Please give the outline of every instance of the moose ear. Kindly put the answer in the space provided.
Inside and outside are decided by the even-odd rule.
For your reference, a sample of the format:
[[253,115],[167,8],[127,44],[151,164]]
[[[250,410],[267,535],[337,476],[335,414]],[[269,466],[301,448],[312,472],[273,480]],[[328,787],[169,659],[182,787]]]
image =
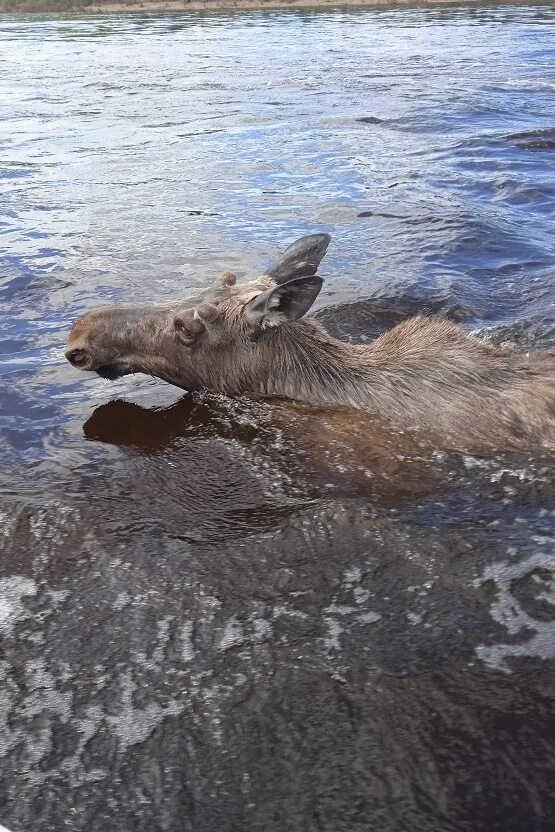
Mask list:
[[323,279],[315,275],[296,278],[269,289],[256,296],[246,305],[244,313],[249,324],[256,330],[278,326],[284,323],[297,320],[307,313],[314,302],[322,287]]
[[276,283],[280,284],[298,277],[316,275],[319,265],[325,254],[329,245],[331,238],[329,234],[315,234],[302,237],[287,248],[275,265],[265,273]]

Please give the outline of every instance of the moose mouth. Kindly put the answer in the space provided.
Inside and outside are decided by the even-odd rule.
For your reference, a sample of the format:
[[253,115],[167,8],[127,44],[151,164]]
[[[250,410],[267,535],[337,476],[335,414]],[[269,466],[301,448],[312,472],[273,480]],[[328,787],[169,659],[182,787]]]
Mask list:
[[101,366],[96,369],[97,374],[103,378],[109,380],[115,380],[126,374],[125,372],[119,368],[114,364],[106,364]]

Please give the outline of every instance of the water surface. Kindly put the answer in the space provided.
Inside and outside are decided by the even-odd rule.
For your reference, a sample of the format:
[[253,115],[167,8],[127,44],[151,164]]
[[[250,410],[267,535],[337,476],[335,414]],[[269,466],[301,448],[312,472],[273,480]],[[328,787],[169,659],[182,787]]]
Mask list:
[[12,829],[177,832],[309,831],[548,832],[555,808],[553,746],[554,571],[552,458],[524,455],[488,459],[407,451],[402,440],[353,415],[347,441],[335,436],[333,413],[183,392],[139,375],[110,383],[75,371],[62,359],[63,343],[76,316],[104,302],[162,302],[208,282],[223,269],[256,275],[284,244],[305,233],[328,230],[334,238],[322,271],[326,283],[315,313],[333,333],[362,342],[422,308],[449,316],[481,336],[525,349],[554,346],[555,81],[552,10],[542,7],[459,9],[26,18],[4,16],[0,22],[0,215],[2,238],[0,361],[0,676],[0,821]]

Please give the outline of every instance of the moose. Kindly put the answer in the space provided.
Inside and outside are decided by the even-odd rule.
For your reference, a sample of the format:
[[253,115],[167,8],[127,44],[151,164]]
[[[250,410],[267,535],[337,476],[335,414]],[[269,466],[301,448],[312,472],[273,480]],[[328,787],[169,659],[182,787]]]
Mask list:
[[420,315],[404,320],[369,344],[353,344],[331,337],[317,321],[306,316],[324,284],[317,272],[331,240],[329,234],[312,234],[295,241],[263,276],[241,284],[230,271],[219,276],[211,286],[184,299],[161,305],[133,305],[111,306],[86,312],[72,327],[65,355],[73,366],[112,380],[131,373],[146,373],[189,391],[208,390],[233,396],[250,395],[291,399],[309,404],[358,409],[387,422],[396,431],[422,434],[442,448],[465,450],[476,448],[503,450],[555,445],[555,355],[548,352],[524,353],[487,344],[468,334],[461,326],[443,318]]

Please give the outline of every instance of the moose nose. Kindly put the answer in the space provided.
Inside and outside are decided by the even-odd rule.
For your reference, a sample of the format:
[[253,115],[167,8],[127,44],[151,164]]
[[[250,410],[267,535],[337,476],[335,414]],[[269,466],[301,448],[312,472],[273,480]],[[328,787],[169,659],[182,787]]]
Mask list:
[[90,359],[90,355],[87,350],[81,349],[72,349],[66,351],[65,355],[67,359],[74,367],[79,368],[83,368],[89,363]]

